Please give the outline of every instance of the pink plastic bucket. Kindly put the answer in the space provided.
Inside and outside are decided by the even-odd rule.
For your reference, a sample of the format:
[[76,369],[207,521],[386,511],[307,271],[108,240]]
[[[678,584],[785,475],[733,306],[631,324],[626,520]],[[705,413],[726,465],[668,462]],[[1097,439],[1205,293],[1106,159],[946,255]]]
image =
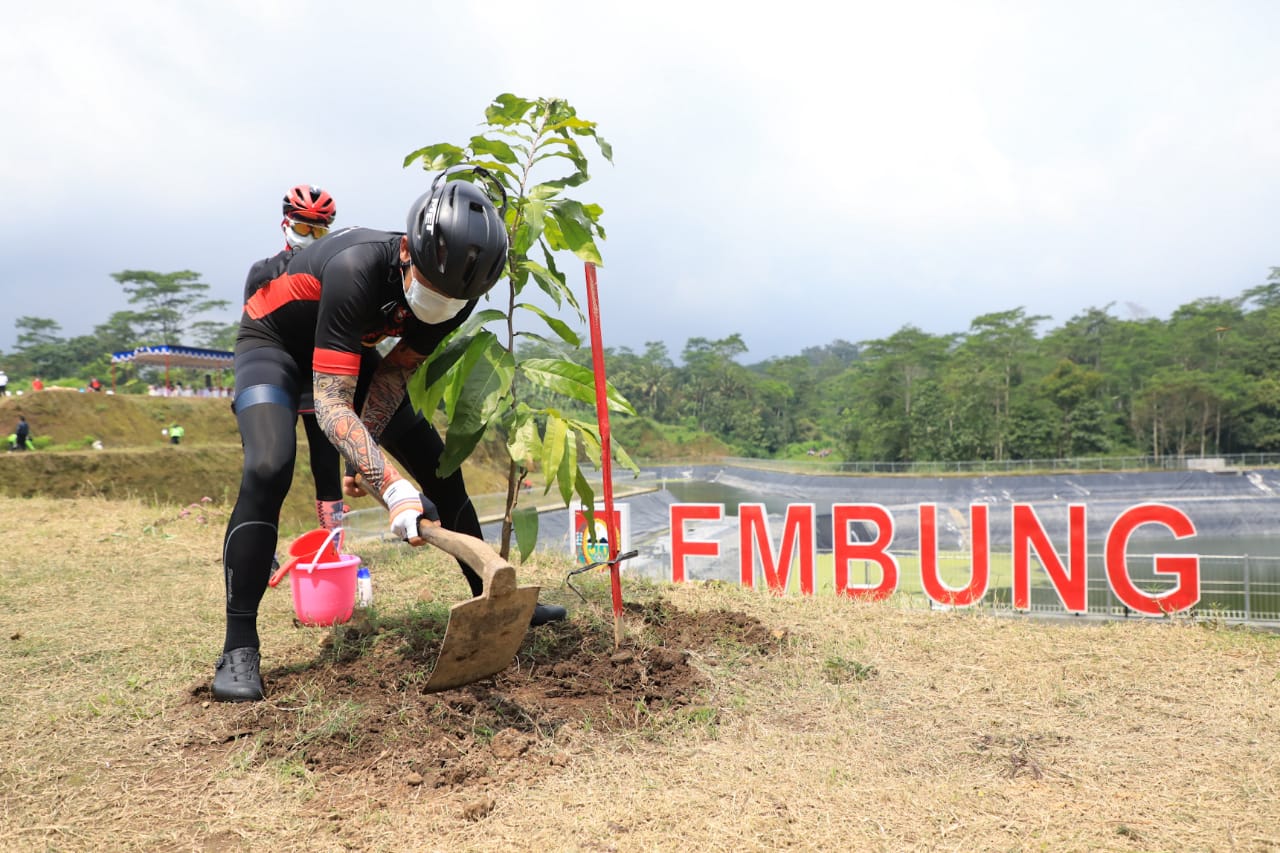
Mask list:
[[348,622],[353,612],[358,570],[361,560],[356,555],[340,555],[336,562],[297,563],[290,572],[292,594],[296,618],[300,623],[310,626],[329,626]]
[[[295,614],[300,624],[311,626],[329,626],[348,622],[353,613],[358,569],[361,561],[358,556],[340,554],[344,534],[340,527],[329,531],[317,530],[301,535],[290,547],[291,559],[275,573],[268,583],[274,587],[286,572],[290,575]],[[304,562],[302,554],[307,554],[312,562]]]

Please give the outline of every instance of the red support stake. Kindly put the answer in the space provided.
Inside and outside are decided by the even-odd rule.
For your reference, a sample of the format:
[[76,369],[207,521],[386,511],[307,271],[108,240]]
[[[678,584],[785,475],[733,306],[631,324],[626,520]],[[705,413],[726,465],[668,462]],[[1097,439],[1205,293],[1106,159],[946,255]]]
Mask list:
[[[615,560],[619,552],[618,533],[614,512],[611,468],[611,448],[603,345],[602,341],[599,303],[595,264],[586,261],[585,271],[588,315],[594,379],[597,421],[600,434],[603,499],[605,510],[605,522],[610,562]],[[613,610],[615,619],[615,646],[620,645],[621,619],[623,608],[619,568],[615,561],[610,566]]]

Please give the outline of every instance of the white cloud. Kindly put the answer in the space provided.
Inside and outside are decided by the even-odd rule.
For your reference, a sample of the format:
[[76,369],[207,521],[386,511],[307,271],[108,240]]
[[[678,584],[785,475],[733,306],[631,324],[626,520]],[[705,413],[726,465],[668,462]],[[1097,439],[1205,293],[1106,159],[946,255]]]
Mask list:
[[[9,102],[0,177],[9,197],[0,221],[12,239],[0,251],[18,295],[8,306],[14,315],[57,316],[67,333],[84,333],[124,303],[108,274],[122,268],[195,269],[230,295],[250,262],[276,248],[279,195],[293,182],[321,182],[337,196],[340,222],[394,228],[424,177],[399,163],[406,153],[429,142],[466,140],[496,93],[566,97],[615,146],[615,166],[593,156],[593,180],[576,194],[604,205],[608,235],[601,281],[607,343],[634,345],[662,337],[678,353],[687,337],[748,333],[753,356],[792,352],[833,339],[883,337],[909,322],[931,331],[959,331],[980,313],[1017,307],[1062,318],[1094,305],[1130,300],[1161,316],[1191,297],[1238,294],[1275,264],[1273,214],[1280,199],[1280,75],[1269,60],[1280,9],[1261,4],[919,2],[834,4],[797,0],[762,13],[735,3],[658,0],[639,6],[498,0],[479,5],[377,0],[366,4],[139,0],[122,6],[71,0],[56,7],[28,4],[12,10],[0,37],[0,76]],[[68,241],[68,218],[88,215],[98,241]],[[11,345],[12,329],[0,328],[0,347]]]

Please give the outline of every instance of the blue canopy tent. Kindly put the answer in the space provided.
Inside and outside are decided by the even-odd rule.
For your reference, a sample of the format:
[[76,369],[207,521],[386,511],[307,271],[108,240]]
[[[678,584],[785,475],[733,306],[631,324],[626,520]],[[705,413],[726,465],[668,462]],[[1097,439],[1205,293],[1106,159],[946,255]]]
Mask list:
[[234,365],[234,356],[233,352],[197,348],[174,345],[140,346],[132,350],[113,352],[111,358],[113,391],[115,387],[115,365],[130,363],[141,366],[165,366],[165,388],[169,388],[169,368],[174,367],[182,368],[231,369]]

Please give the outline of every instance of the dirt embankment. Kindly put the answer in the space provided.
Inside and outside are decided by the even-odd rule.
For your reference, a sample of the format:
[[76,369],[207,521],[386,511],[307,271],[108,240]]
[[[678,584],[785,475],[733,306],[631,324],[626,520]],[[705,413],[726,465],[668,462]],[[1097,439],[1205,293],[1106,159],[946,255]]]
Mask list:
[[[112,499],[136,498],[183,505],[206,498],[229,506],[236,498],[243,456],[237,425],[228,398],[160,397],[48,390],[0,399],[0,426],[12,432],[20,414],[26,416],[39,451],[26,453],[0,453],[0,496],[27,497],[103,496]],[[636,422],[626,432],[625,449],[637,460],[714,460],[729,450],[709,435],[673,442],[645,422]],[[507,486],[507,456],[500,437],[492,436],[479,444],[462,469],[472,496],[504,494]],[[313,480],[307,462],[305,433],[300,422],[297,431],[299,452],[293,484],[281,515],[285,529],[310,527],[315,521]],[[163,432],[173,423],[181,424],[186,433],[180,445],[174,446]],[[371,498],[350,501],[354,509],[375,507]],[[91,449],[96,439],[104,449]]]
[[[236,499],[243,455],[237,426],[227,398],[161,397],[48,391],[0,399],[0,424],[12,431],[20,414],[27,418],[34,438],[45,450],[0,453],[0,495],[15,497],[101,496],[113,499],[136,498],[164,503],[189,504],[206,497],[229,506]],[[313,479],[306,461],[306,436],[298,424],[299,462],[281,520],[286,528],[311,526],[315,520]],[[473,494],[484,494],[505,488],[505,469],[495,453],[497,446],[482,445],[462,469]],[[180,445],[173,445],[162,431],[175,422],[184,426],[185,435]],[[375,507],[371,498],[351,501],[353,508]],[[91,449],[95,439],[103,444],[103,450]]]

